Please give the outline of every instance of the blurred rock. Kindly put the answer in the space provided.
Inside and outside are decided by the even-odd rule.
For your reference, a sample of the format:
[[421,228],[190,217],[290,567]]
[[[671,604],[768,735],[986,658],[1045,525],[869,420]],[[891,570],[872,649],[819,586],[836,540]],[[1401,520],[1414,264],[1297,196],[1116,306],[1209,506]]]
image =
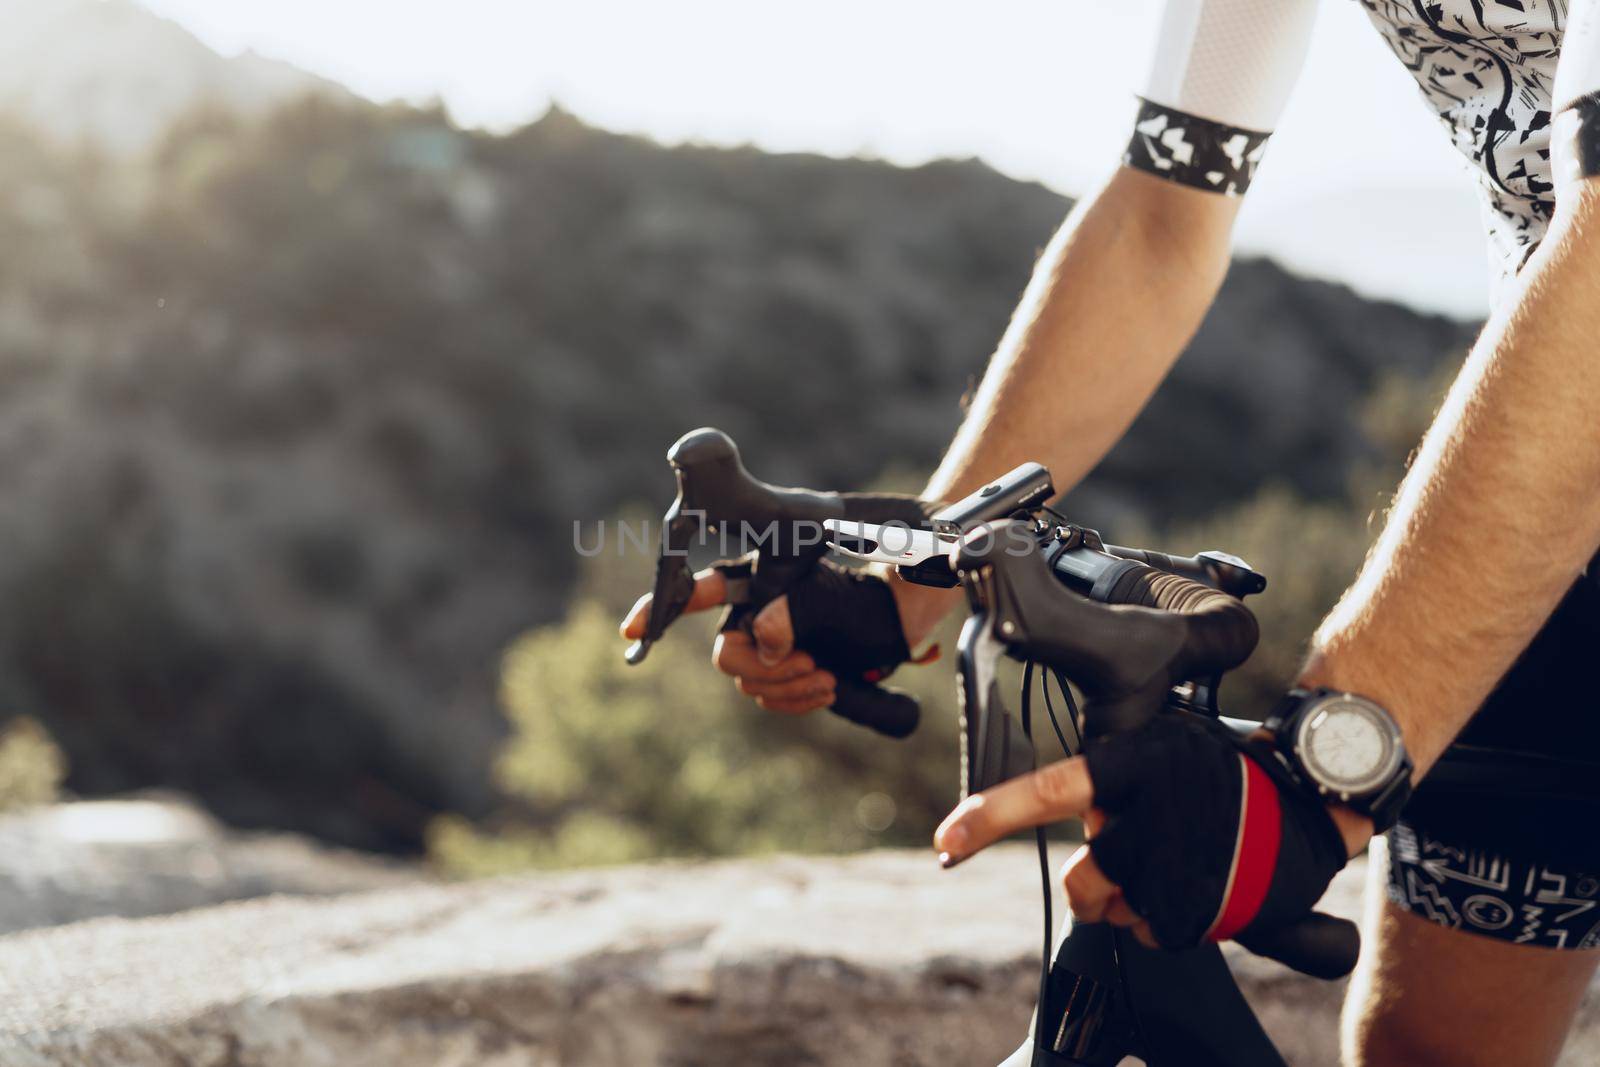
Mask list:
[[291,834],[241,834],[228,831],[192,803],[171,795],[57,804],[0,817],[0,934],[103,916],[145,917],[271,894],[332,894],[410,884],[422,877],[414,867],[321,846]]
[[[560,1064],[566,1067],[821,1064],[992,1064],[1012,1049],[1025,1031],[1037,974],[1036,866],[1030,848],[1008,847],[949,873],[939,874],[926,854],[887,852],[844,858],[779,858],[710,864],[658,865],[384,891],[323,900],[269,898],[143,921],[101,920],[0,938],[0,1059],[10,1067],[136,1067],[177,1062],[238,1062],[260,1067]],[[1239,955],[1235,968],[1293,1064],[1332,1064],[1339,989]],[[1360,863],[1340,878],[1325,907],[1354,915],[1362,872]],[[1590,1019],[1583,1039],[1592,1063],[1598,1029]]]

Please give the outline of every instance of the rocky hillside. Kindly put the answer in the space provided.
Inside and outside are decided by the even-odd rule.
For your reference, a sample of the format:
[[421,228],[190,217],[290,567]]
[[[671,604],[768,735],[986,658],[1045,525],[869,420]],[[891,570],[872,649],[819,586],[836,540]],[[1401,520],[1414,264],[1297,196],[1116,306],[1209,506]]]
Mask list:
[[[620,868],[444,886],[404,888],[315,900],[280,897],[137,921],[105,920],[0,937],[0,1058],[9,1067],[156,1067],[176,1063],[247,1063],[264,1067],[432,1067],[441,1064],[609,1066],[668,1063],[680,1067],[995,1064],[1022,1041],[1039,978],[1038,867],[1031,847],[999,846],[956,872],[939,873],[926,853],[881,852],[847,859],[781,857],[723,863]],[[1289,1063],[1302,1067],[1334,1067],[1343,983],[1312,980],[1228,944],[1224,951],[1242,990]],[[1564,1067],[1594,1063],[1600,1052],[1600,1002],[1591,996],[1559,1062]],[[1352,918],[1359,912],[1363,859],[1337,877],[1320,908]]]
[[[927,470],[937,458],[1043,243],[1069,207],[1059,195],[963,161],[906,170],[870,162],[655,144],[590,128],[560,111],[505,137],[458,129],[441,114],[316,95],[256,117],[205,107],[176,124],[150,152],[114,162],[11,123],[0,130],[0,589],[0,712],[37,716],[68,751],[71,789],[92,794],[164,785],[192,792],[234,824],[296,828],[354,846],[412,850],[432,812],[486,813],[498,802],[487,770],[505,729],[495,698],[500,650],[520,629],[558,617],[576,576],[572,523],[661,509],[672,490],[661,452],[682,430],[709,422],[733,433],[757,471],[772,480],[846,487]],[[1383,372],[1421,374],[1464,348],[1466,327],[1290,276],[1268,262],[1241,262],[1173,381],[1073,507],[1095,522],[1194,515],[1279,477],[1313,496],[1338,491],[1351,461],[1375,449],[1350,413]]]
[[[724,863],[638,867],[347,895],[319,901],[279,897],[139,921],[103,920],[0,938],[0,1061],[16,1067],[133,1067],[232,1060],[270,1067],[432,1067],[439,1064],[676,1065],[680,1067],[995,1064],[1022,1041],[1039,976],[1038,864],[1030,847],[1003,846],[961,870],[941,875],[926,853],[881,852],[848,859],[782,857]],[[1316,982],[1233,950],[1236,974],[1293,1064],[1333,1065],[1339,984]],[[1345,915],[1355,910],[1359,865],[1341,876],[1324,907]]]

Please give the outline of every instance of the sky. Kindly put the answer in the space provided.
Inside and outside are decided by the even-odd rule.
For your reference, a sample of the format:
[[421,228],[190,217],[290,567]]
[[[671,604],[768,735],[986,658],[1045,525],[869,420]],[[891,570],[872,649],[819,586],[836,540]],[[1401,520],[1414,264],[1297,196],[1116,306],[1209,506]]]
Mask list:
[[[1160,0],[813,0],[798,6],[735,0],[382,0],[141,0],[227,55],[249,48],[332,78],[373,99],[442,100],[460,123],[508,129],[537,117],[553,101],[604,128],[646,134],[668,143],[754,144],[770,150],[871,156],[907,166],[943,156],[978,157],[1006,174],[1075,195],[1115,165],[1127,136],[1136,91],[1149,65]],[[1475,193],[1462,163],[1355,0],[1322,0],[1313,51],[1245,206],[1237,239],[1241,251],[1269,254],[1299,271],[1340,280],[1365,293],[1467,316],[1484,312],[1488,274]]]

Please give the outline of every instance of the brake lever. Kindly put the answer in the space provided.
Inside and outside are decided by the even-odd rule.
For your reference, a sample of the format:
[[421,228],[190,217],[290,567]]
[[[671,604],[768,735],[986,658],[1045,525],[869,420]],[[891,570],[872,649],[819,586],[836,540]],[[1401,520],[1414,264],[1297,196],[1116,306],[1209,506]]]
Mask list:
[[740,522],[766,529],[771,549],[751,580],[757,591],[784,583],[791,571],[808,566],[826,550],[821,540],[804,546],[798,543],[797,521],[843,514],[844,506],[839,495],[770,486],[757,481],[745,470],[734,441],[718,429],[700,428],[682,436],[666,453],[678,487],[675,499],[664,514],[661,552],[657,562],[651,605],[644,635],[625,652],[627,663],[638,664],[687,606],[693,590],[693,576],[687,558],[690,547],[708,532],[739,533]]
[[[882,511],[863,512],[865,497],[774,486],[756,479],[744,468],[735,443],[719,430],[704,427],[681,437],[666,454],[677,481],[677,497],[664,515],[662,544],[644,633],[625,653],[628,663],[639,664],[668,627],[682,615],[692,597],[694,582],[687,560],[688,548],[708,531],[753,538],[757,549],[738,560],[716,564],[729,585],[720,629],[749,631],[760,609],[804,579],[826,552],[822,522],[867,514],[886,514]],[[921,712],[915,700],[906,694],[878,686],[874,677],[838,677],[832,711],[849,720],[892,737],[904,737],[914,730]],[[830,664],[819,659],[819,667],[830,669]]]
[[625,659],[628,664],[636,665],[643,661],[652,645],[683,612],[692,597],[694,580],[687,558],[689,548],[700,533],[700,524],[685,508],[684,472],[681,467],[674,466],[678,488],[676,497],[664,515],[661,552],[657,560],[649,612],[644,634],[626,650]]

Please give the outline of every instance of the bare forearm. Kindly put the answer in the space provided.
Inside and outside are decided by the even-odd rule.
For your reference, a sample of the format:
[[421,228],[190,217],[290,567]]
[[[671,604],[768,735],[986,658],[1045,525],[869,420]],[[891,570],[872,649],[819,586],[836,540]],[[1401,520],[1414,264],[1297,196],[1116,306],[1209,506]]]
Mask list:
[[1029,459],[1047,464],[1061,489],[1079,481],[1125,431],[1194,332],[1213,299],[1227,266],[1229,233],[1236,202],[1123,169],[1097,193],[1081,202],[1047,247],[953,443],[927,488],[934,497],[948,499],[968,493],[999,473]]
[[[1049,467],[1059,489],[1076,484],[1121,437],[1198,327],[1226,272],[1230,229],[1238,201],[1122,169],[1096,193],[1082,200],[1046,249],[1018,309],[989,366],[963,424],[924,495],[931,499],[957,499],[1019,463],[1035,459]],[[954,600],[948,591],[901,590],[902,613],[914,639],[931,628]]]
[[1400,722],[1420,774],[1434,762],[1524,648],[1600,543],[1600,360],[1595,349],[1600,322],[1600,198],[1592,186],[1568,195],[1540,252],[1526,269],[1526,290],[1510,311],[1489,323],[1428,433],[1362,574],[1319,630],[1303,682],[1361,691],[1387,704]]

